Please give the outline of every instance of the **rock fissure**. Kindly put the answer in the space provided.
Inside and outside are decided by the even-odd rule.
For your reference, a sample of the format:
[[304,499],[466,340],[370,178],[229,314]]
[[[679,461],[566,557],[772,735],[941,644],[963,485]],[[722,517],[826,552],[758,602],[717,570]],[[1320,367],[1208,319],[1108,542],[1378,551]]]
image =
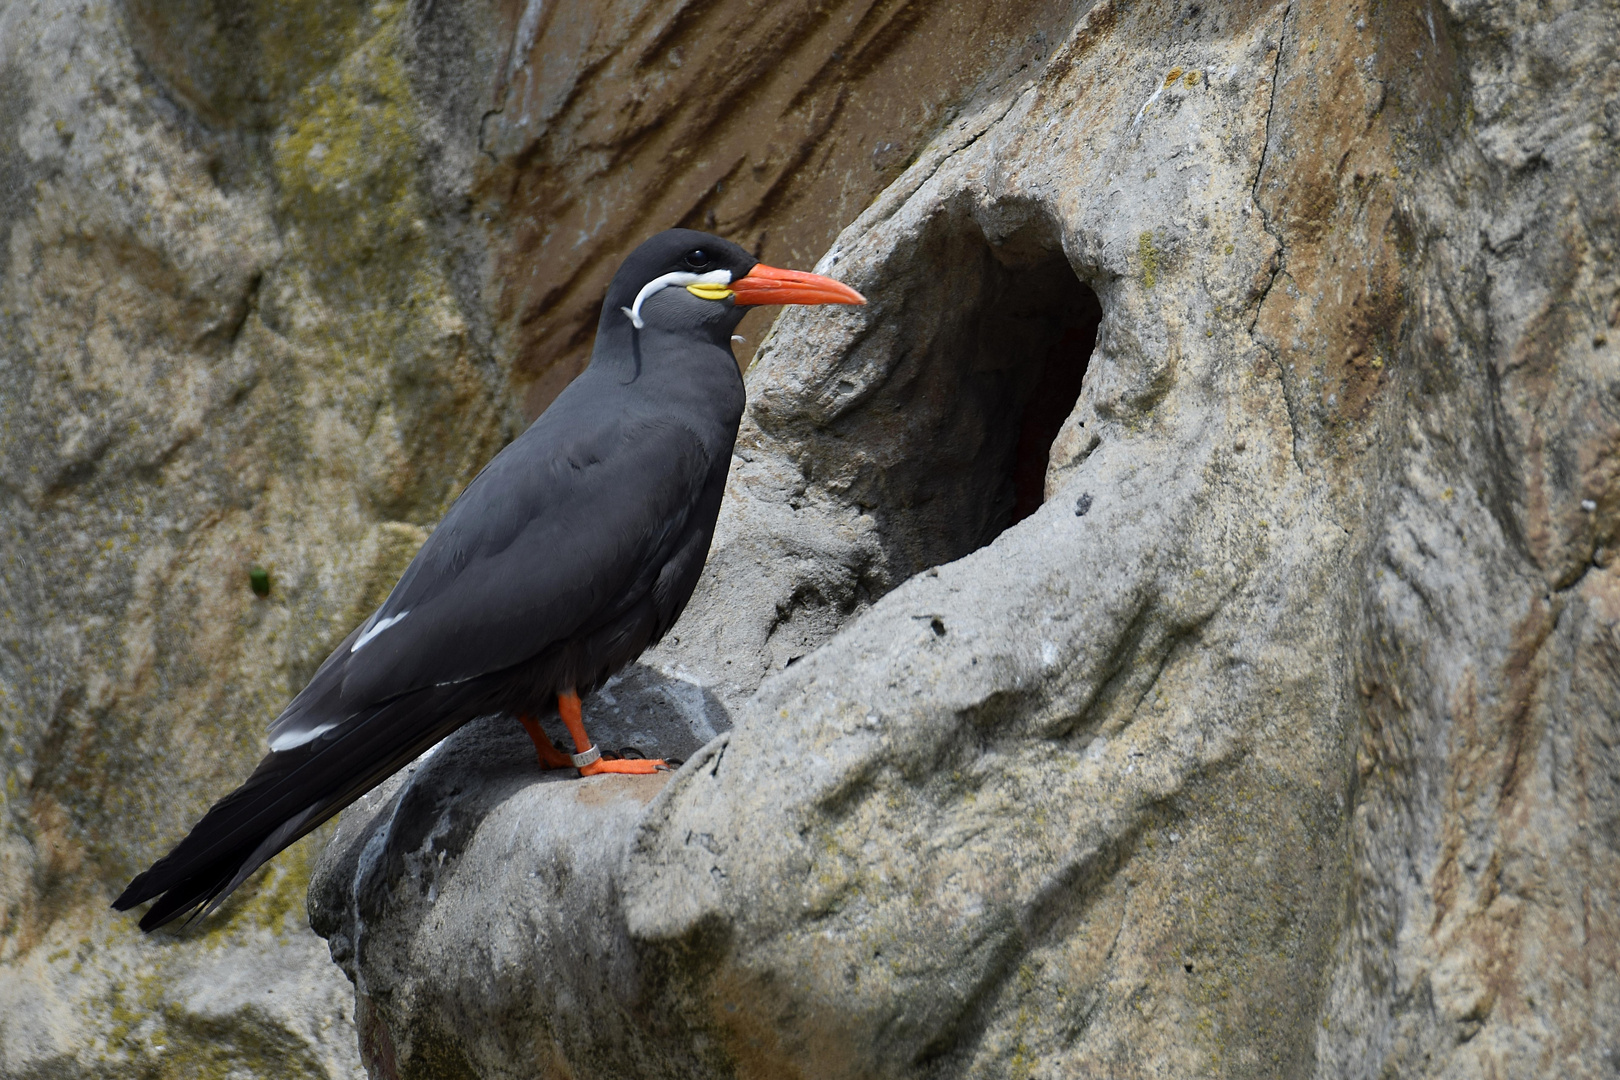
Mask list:
[[1285,368],[1280,350],[1262,334],[1257,334],[1261,313],[1280,279],[1288,279],[1286,239],[1273,221],[1261,190],[1273,138],[1272,121],[1283,76],[1283,57],[1293,3],[1289,0],[1278,19],[1274,61],[1265,112],[1260,155],[1250,190],[1250,201],[1259,215],[1262,227],[1275,246],[1266,271],[1266,281],[1258,290],[1248,330],[1250,336],[1268,355],[1277,373],[1278,389],[1283,399],[1290,430],[1293,464],[1303,477],[1307,474],[1301,456],[1300,412],[1296,394],[1289,384],[1289,371]]

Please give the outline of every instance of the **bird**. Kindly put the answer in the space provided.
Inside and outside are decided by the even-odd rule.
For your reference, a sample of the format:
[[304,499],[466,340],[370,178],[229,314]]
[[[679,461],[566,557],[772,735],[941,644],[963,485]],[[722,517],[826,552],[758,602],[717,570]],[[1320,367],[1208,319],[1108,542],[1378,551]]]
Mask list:
[[[258,868],[464,724],[483,715],[512,715],[530,734],[541,768],[577,768],[581,774],[648,773],[668,767],[664,761],[604,759],[584,728],[581,699],[669,631],[692,595],[709,551],[745,401],[745,386],[732,349],[733,333],[749,306],[767,304],[865,304],[859,292],[826,276],[766,266],[738,244],[694,230],[670,229],[645,240],[622,262],[607,290],[589,363],[546,410],[466,486],[378,608],[342,641],[268,727],[269,752],[241,785],[217,801],[174,848],[133,879],[111,906],[123,912],[153,900],[138,924],[148,933],[179,918],[208,916]],[[554,702],[575,747],[572,754],[556,749],[534,718]]]

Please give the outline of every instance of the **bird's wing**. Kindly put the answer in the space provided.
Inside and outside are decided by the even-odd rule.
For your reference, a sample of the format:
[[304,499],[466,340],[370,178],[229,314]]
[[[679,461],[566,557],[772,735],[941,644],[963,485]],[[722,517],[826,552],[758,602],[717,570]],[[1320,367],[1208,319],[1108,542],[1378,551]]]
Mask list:
[[562,436],[533,428],[500,454],[467,489],[413,561],[385,603],[340,646],[271,727],[272,746],[294,745],[339,723],[354,711],[416,689],[459,682],[516,665],[580,631],[610,620],[646,596],[684,532],[713,466],[699,437],[674,421],[616,422]]

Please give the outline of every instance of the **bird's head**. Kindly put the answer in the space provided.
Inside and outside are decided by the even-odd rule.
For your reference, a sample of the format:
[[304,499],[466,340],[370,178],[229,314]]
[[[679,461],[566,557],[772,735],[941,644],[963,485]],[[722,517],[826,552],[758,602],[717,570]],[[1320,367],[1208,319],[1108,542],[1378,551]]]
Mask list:
[[855,290],[829,278],[810,273],[772,268],[760,262],[739,245],[703,232],[673,228],[652,237],[639,246],[621,265],[608,291],[602,319],[604,330],[617,323],[638,330],[653,328],[667,331],[729,336],[748,306],[767,304],[865,304],[864,298]]

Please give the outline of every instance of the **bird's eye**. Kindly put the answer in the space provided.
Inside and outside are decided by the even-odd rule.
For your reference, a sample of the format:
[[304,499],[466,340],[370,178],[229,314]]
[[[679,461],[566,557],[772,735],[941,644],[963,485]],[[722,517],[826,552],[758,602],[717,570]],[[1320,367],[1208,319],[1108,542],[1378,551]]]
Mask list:
[[711,260],[709,255],[704,249],[694,249],[685,255],[684,260],[687,265],[695,270],[700,269],[710,264]]

